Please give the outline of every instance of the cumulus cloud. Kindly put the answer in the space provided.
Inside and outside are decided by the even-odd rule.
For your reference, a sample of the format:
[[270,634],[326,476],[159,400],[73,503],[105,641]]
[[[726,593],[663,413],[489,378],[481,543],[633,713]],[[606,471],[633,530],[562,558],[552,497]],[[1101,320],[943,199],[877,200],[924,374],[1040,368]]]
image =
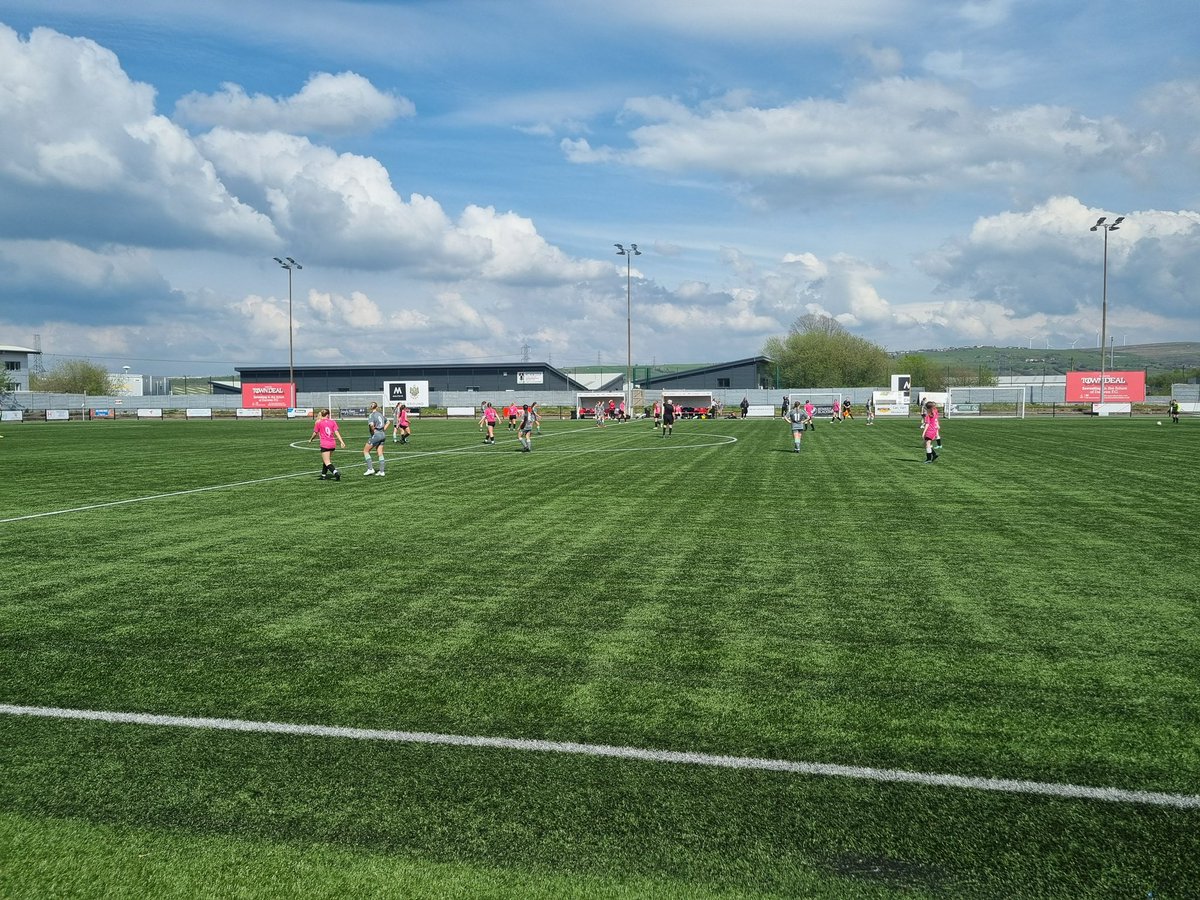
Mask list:
[[574,261],[543,239],[530,219],[488,207],[468,206],[456,221],[451,219],[436,200],[417,193],[403,199],[393,187],[388,171],[374,158],[335,151],[299,136],[278,132],[250,133],[218,128],[200,138],[199,143],[223,179],[270,211],[271,218],[293,246],[303,246],[305,254],[333,263],[370,269],[412,266],[442,277],[476,277],[507,282],[559,283],[601,275],[607,268],[596,261]]
[[278,131],[335,135],[370,132],[399,118],[415,115],[415,105],[407,98],[378,90],[367,78],[352,72],[343,72],[338,74],[320,73],[312,75],[299,92],[289,97],[277,98],[259,94],[249,96],[240,85],[226,82],[216,94],[189,93],[177,102],[175,112],[176,119],[204,127],[219,126],[240,131]]
[[5,303],[11,322],[30,323],[66,317],[80,323],[96,323],[110,319],[113,307],[119,307],[126,322],[141,322],[153,306],[175,299],[170,286],[153,264],[148,252],[135,248],[111,247],[95,251],[63,241],[0,240],[0,296],[24,298],[22,303]]
[[889,77],[858,86],[842,99],[811,98],[776,107],[691,107],[675,99],[655,97],[629,99],[625,114],[648,122],[630,131],[631,148],[593,147],[585,138],[562,142],[567,159],[579,163],[618,162],[666,172],[706,172],[766,189],[790,184],[816,190],[900,193],[942,188],[1034,182],[1092,167],[1107,157],[1135,159],[1159,150],[1157,135],[1137,136],[1114,118],[1090,118],[1064,106],[1034,105],[1004,109],[976,106],[965,92],[936,80]]
[[35,29],[26,42],[10,28],[0,25],[0,118],[0,230],[40,238],[165,247],[189,245],[270,247],[277,239],[270,220],[230,194],[185,131],[154,112],[154,89],[129,79],[113,54],[90,40],[69,38],[48,29]]
[[371,329],[379,326],[385,321],[378,305],[361,291],[354,291],[348,296],[311,290],[307,298],[307,308],[316,314],[317,320],[323,324],[343,325],[353,329]]
[[[0,115],[0,233],[93,246],[223,248],[267,254],[285,247],[314,261],[371,269],[407,267],[443,278],[475,278],[507,283],[565,283],[605,274],[606,263],[573,260],[545,240],[529,218],[472,204],[455,220],[431,197],[414,193],[405,198],[394,189],[387,169],[373,157],[339,152],[293,133],[217,127],[197,138],[154,110],[154,89],[128,79],[115,55],[92,41],[69,38],[48,29],[36,29],[25,42],[10,28],[0,26]],[[405,100],[381,94],[358,75],[315,75],[297,95],[284,101],[245,97],[230,89],[215,99],[192,96],[182,107],[197,119],[226,119],[246,125],[348,127],[354,122],[377,121],[406,111]]]
[[[1059,333],[1086,333],[1099,321],[1103,232],[1088,231],[1100,215],[1115,216],[1112,211],[1089,207],[1073,197],[1055,197],[1024,212],[1007,212],[978,219],[967,236],[951,241],[917,260],[921,269],[937,280],[940,293],[964,295],[959,303],[976,303],[989,314],[978,326],[1012,334],[1017,328],[1003,329],[995,311],[1004,310],[1009,321],[1034,321]],[[1194,285],[1200,282],[1200,212],[1148,210],[1129,212],[1119,231],[1110,233],[1108,247],[1109,321],[1159,322],[1157,340],[1170,339],[1170,320],[1188,328],[1195,309]],[[964,327],[972,316],[956,316],[953,324]]]

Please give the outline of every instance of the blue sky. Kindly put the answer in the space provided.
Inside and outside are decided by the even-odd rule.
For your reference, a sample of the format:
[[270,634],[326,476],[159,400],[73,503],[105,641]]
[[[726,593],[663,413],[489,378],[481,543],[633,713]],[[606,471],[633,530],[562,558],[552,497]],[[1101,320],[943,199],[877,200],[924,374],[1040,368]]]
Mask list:
[[625,363],[626,270],[612,243],[638,243],[632,283],[633,362],[703,362],[751,356],[803,314],[822,313],[892,350],[971,345],[1095,346],[1100,324],[1103,236],[1087,229],[1101,215],[1129,217],[1108,239],[1109,326],[1118,343],[1200,339],[1200,25],[1194,1],[922,0],[578,2],[302,2],[201,0],[0,2],[0,343],[31,345],[37,334],[49,360],[79,356],[152,374],[208,374],[288,360],[287,275],[271,257],[294,256],[293,322],[296,364],[506,361],[529,357],[562,366]]

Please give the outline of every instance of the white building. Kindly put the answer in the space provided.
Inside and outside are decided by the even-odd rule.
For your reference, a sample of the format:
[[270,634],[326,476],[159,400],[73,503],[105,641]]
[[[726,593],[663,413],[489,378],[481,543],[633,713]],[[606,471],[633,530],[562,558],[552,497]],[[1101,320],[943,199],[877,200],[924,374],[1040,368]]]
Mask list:
[[3,364],[5,374],[14,385],[13,389],[17,391],[30,391],[30,358],[40,354],[40,350],[12,345],[0,345],[0,360]]

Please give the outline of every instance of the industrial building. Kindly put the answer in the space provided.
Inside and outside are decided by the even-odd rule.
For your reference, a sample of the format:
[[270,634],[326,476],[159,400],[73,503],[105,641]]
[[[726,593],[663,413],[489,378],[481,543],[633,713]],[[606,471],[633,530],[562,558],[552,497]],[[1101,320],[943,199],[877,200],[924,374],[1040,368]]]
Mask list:
[[[380,389],[386,381],[427,381],[430,393],[453,392],[501,393],[507,391],[561,391],[574,392],[588,389],[589,385],[548,363],[534,362],[399,365],[395,364],[296,366],[293,370],[297,393],[367,392]],[[760,356],[668,373],[655,373],[635,367],[635,381],[638,387],[649,390],[680,388],[746,390],[766,389],[771,386],[773,365],[767,357]],[[242,383],[288,383],[290,369],[286,366],[252,366],[236,368]],[[619,375],[602,387],[620,392],[624,387],[624,375]],[[224,389],[231,393],[239,388],[214,385],[214,390]]]

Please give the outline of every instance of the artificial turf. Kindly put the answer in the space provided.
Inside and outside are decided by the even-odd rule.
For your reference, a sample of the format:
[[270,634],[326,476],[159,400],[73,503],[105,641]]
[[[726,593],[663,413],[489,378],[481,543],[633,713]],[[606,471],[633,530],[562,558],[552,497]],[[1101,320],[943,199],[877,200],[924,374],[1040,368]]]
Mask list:
[[[27,423],[4,429],[0,534],[7,566],[0,594],[0,703],[573,741],[1200,795],[1200,592],[1191,533],[1200,486],[1190,474],[1200,442],[1194,423],[1159,428],[1148,421],[946,421],[943,458],[926,466],[915,422],[820,424],[797,455],[778,421],[685,421],[666,439],[645,424],[548,423],[528,455],[503,428],[489,447],[469,423],[419,421],[412,445],[388,445],[388,478],[362,478],[362,425],[348,422],[341,483],[320,482],[304,424],[275,421]],[[1200,891],[1200,811],[537,753],[0,717],[0,893],[37,896],[50,884],[62,895],[236,895],[371,893],[387,896],[1193,896]],[[141,847],[161,846],[171,865],[134,861]]]

